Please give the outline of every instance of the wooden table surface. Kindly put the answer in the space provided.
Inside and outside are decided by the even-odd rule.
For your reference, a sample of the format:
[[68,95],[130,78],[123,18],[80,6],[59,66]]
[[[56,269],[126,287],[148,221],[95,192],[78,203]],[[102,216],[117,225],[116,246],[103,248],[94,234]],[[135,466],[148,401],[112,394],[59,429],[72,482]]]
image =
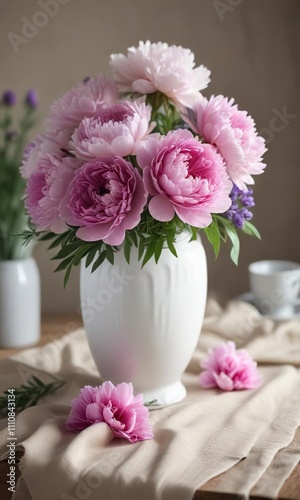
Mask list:
[[[43,316],[42,327],[42,333],[40,342],[36,345],[41,346],[58,338],[82,326],[81,320],[79,316],[70,315],[56,316],[48,316]],[[265,486],[265,493],[256,493],[257,488],[253,489],[249,500],[300,500],[300,464],[298,464],[281,489],[280,494],[275,498],[271,498],[268,494],[268,488],[267,471],[262,478],[262,482]],[[233,493],[222,493],[222,486],[226,480],[226,472],[208,482],[198,490],[195,493],[193,500],[244,500],[244,497]],[[10,500],[12,495],[7,489],[7,483],[8,463],[5,461],[0,463],[0,500]],[[300,444],[300,428],[299,428],[292,443],[288,446],[290,450],[299,450]],[[0,360],[21,351],[15,349],[0,349]],[[285,450],[281,450],[274,460],[274,464],[278,463],[280,465],[284,459]],[[18,473],[18,467],[15,472]],[[21,453],[18,457],[21,458]]]

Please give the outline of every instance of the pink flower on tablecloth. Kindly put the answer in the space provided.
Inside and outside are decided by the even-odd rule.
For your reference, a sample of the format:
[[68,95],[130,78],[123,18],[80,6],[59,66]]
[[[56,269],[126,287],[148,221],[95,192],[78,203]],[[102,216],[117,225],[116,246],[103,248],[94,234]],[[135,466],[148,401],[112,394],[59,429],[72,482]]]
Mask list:
[[121,92],[134,92],[142,94],[150,94],[158,91],[167,96],[176,103],[186,106],[191,106],[199,97],[199,91],[206,88],[210,80],[210,72],[205,66],[201,65],[195,68],[194,54],[188,49],[182,47],[160,42],[156,43],[144,42],[140,41],[138,47],[129,47],[127,55],[119,54],[112,54],[110,62],[114,78]]
[[76,234],[81,239],[85,241],[96,241],[101,240],[108,245],[120,245],[124,240],[126,230],[134,228],[139,223],[142,211],[146,201],[146,194],[141,176],[136,168],[128,161],[118,156],[108,156],[85,164],[75,172],[75,176],[70,184],[65,197],[62,201],[60,207],[60,212],[63,219],[67,224],[79,227]]
[[257,175],[263,173],[265,165],[262,160],[262,156],[266,151],[265,142],[264,138],[258,135],[254,121],[245,111],[239,110],[237,105],[234,105],[234,99],[229,100],[221,95],[217,96],[213,96],[208,100],[203,97],[196,102],[192,110],[187,110],[187,116],[182,116],[189,124],[194,131],[199,134],[208,142],[216,146],[219,152],[223,156],[229,174],[232,180],[241,190],[247,190],[246,184],[253,184],[254,182],[252,175]]
[[168,132],[167,136],[151,136],[137,146],[137,162],[143,168],[143,172],[145,188],[152,197],[149,203],[149,211],[153,218],[162,221],[170,221],[176,213],[183,222],[201,228],[206,227],[212,222],[212,213],[223,213],[231,206],[230,194],[232,187],[232,183],[229,179],[223,160],[214,147],[209,144],[202,144],[190,131],[183,129]]
[[199,375],[199,382],[202,387],[207,388],[217,387],[225,391],[248,389],[253,389],[258,387],[261,383],[262,378],[257,369],[257,363],[251,357],[247,351],[242,349],[236,350],[235,342],[229,341],[221,343],[214,348],[210,350],[207,358],[200,362],[200,366],[205,370]]
[[77,159],[68,157],[64,158],[60,158],[55,155],[45,154],[40,154],[37,159],[37,168],[31,175],[27,183],[25,205],[33,223],[36,225],[38,231],[50,230],[57,234],[67,230],[67,226],[60,216],[59,207],[61,201],[65,195],[68,187],[74,175],[74,171],[82,164]]
[[142,102],[136,101],[121,101],[117,103],[105,106],[94,117],[84,118],[72,136],[70,144],[70,150],[77,157],[85,161],[89,161],[104,155],[115,155],[124,157],[135,153],[135,145],[147,135],[151,132],[155,125],[154,123],[150,125],[151,111],[151,107]]
[[47,123],[50,130],[64,130],[68,129],[71,133],[77,128],[80,122],[86,117],[94,116],[102,109],[103,105],[114,103],[119,99],[117,87],[112,79],[101,74],[98,78],[87,78],[76,87],[71,89],[53,103],[50,108],[50,114]]
[[142,394],[133,395],[133,387],[131,383],[122,383],[115,386],[110,382],[105,382],[97,387],[86,386],[81,389],[79,394],[71,403],[71,410],[65,425],[66,431],[71,431],[82,430],[93,424],[103,422],[108,424],[116,438],[125,438],[132,443],[153,438],[153,433],[148,419],[149,415],[149,411],[144,405]]

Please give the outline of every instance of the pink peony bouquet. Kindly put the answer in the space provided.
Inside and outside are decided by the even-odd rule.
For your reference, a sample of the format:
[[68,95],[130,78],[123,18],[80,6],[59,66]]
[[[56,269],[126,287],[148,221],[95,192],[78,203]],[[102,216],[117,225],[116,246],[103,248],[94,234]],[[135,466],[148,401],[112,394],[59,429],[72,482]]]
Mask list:
[[44,133],[38,136],[26,149],[20,171],[27,183],[25,204],[31,220],[31,228],[26,235],[28,240],[34,236],[44,240],[52,240],[50,247],[61,247],[55,257],[62,260],[57,269],[66,271],[66,281],[73,266],[86,256],[86,265],[94,270],[106,259],[113,263],[115,252],[122,249],[128,262],[132,246],[137,247],[142,267],[152,256],[158,261],[162,250],[165,245],[176,255],[174,242],[178,233],[188,229],[192,239],[196,239],[198,230],[203,229],[218,255],[221,240],[230,239],[233,245],[231,257],[237,263],[239,242],[238,231],[260,236],[254,226],[249,222],[252,216],[253,192],[248,186],[254,183],[253,175],[261,174],[265,167],[262,157],[266,150],[264,139],[258,135],[253,119],[230,99],[220,96],[204,97],[200,92],[209,85],[210,71],[202,65],[195,67],[194,55],[189,49],[146,41],[128,49],[127,55],[115,54],[110,57],[112,76],[88,77],[52,104]]

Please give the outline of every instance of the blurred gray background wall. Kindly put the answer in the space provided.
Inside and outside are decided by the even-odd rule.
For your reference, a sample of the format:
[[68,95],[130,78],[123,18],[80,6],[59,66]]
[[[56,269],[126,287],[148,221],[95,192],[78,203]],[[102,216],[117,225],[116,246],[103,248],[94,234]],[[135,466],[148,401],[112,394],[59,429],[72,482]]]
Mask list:
[[[190,48],[195,54],[197,65],[204,64],[212,71],[212,81],[204,95],[219,94],[235,98],[240,108],[247,110],[254,117],[258,129],[266,139],[269,150],[266,156],[267,168],[264,174],[256,177],[255,192],[256,204],[254,221],[262,235],[262,241],[247,237],[241,237],[241,253],[239,267],[234,267],[229,258],[229,248],[223,248],[216,262],[212,250],[206,244],[209,270],[209,288],[223,297],[233,297],[248,289],[247,266],[251,261],[272,258],[300,261],[300,199],[299,195],[300,181],[299,148],[300,139],[299,100],[300,78],[300,0],[38,0],[0,0],[0,91],[12,87],[21,97],[28,88],[36,88],[40,99],[39,118],[34,134],[40,130],[51,102],[86,76],[109,71],[109,54],[125,51],[140,40],[162,41]],[[42,298],[44,311],[53,312],[75,311],[79,303],[79,283],[78,268],[74,271],[67,289],[63,291],[62,274],[53,274],[54,265],[45,245],[39,244],[34,253],[40,268],[42,279]],[[37,27],[30,27],[28,21]]]

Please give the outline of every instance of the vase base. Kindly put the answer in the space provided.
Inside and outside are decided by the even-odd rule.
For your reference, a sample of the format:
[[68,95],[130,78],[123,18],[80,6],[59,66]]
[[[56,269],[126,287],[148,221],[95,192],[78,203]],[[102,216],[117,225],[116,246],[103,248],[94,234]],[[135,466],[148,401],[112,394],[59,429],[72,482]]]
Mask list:
[[147,391],[143,391],[138,389],[135,390],[135,393],[142,393],[144,397],[144,402],[148,403],[156,400],[154,404],[149,406],[150,409],[158,406],[162,406],[174,404],[179,402],[183,400],[187,393],[183,383],[179,381],[174,384],[157,389]]

